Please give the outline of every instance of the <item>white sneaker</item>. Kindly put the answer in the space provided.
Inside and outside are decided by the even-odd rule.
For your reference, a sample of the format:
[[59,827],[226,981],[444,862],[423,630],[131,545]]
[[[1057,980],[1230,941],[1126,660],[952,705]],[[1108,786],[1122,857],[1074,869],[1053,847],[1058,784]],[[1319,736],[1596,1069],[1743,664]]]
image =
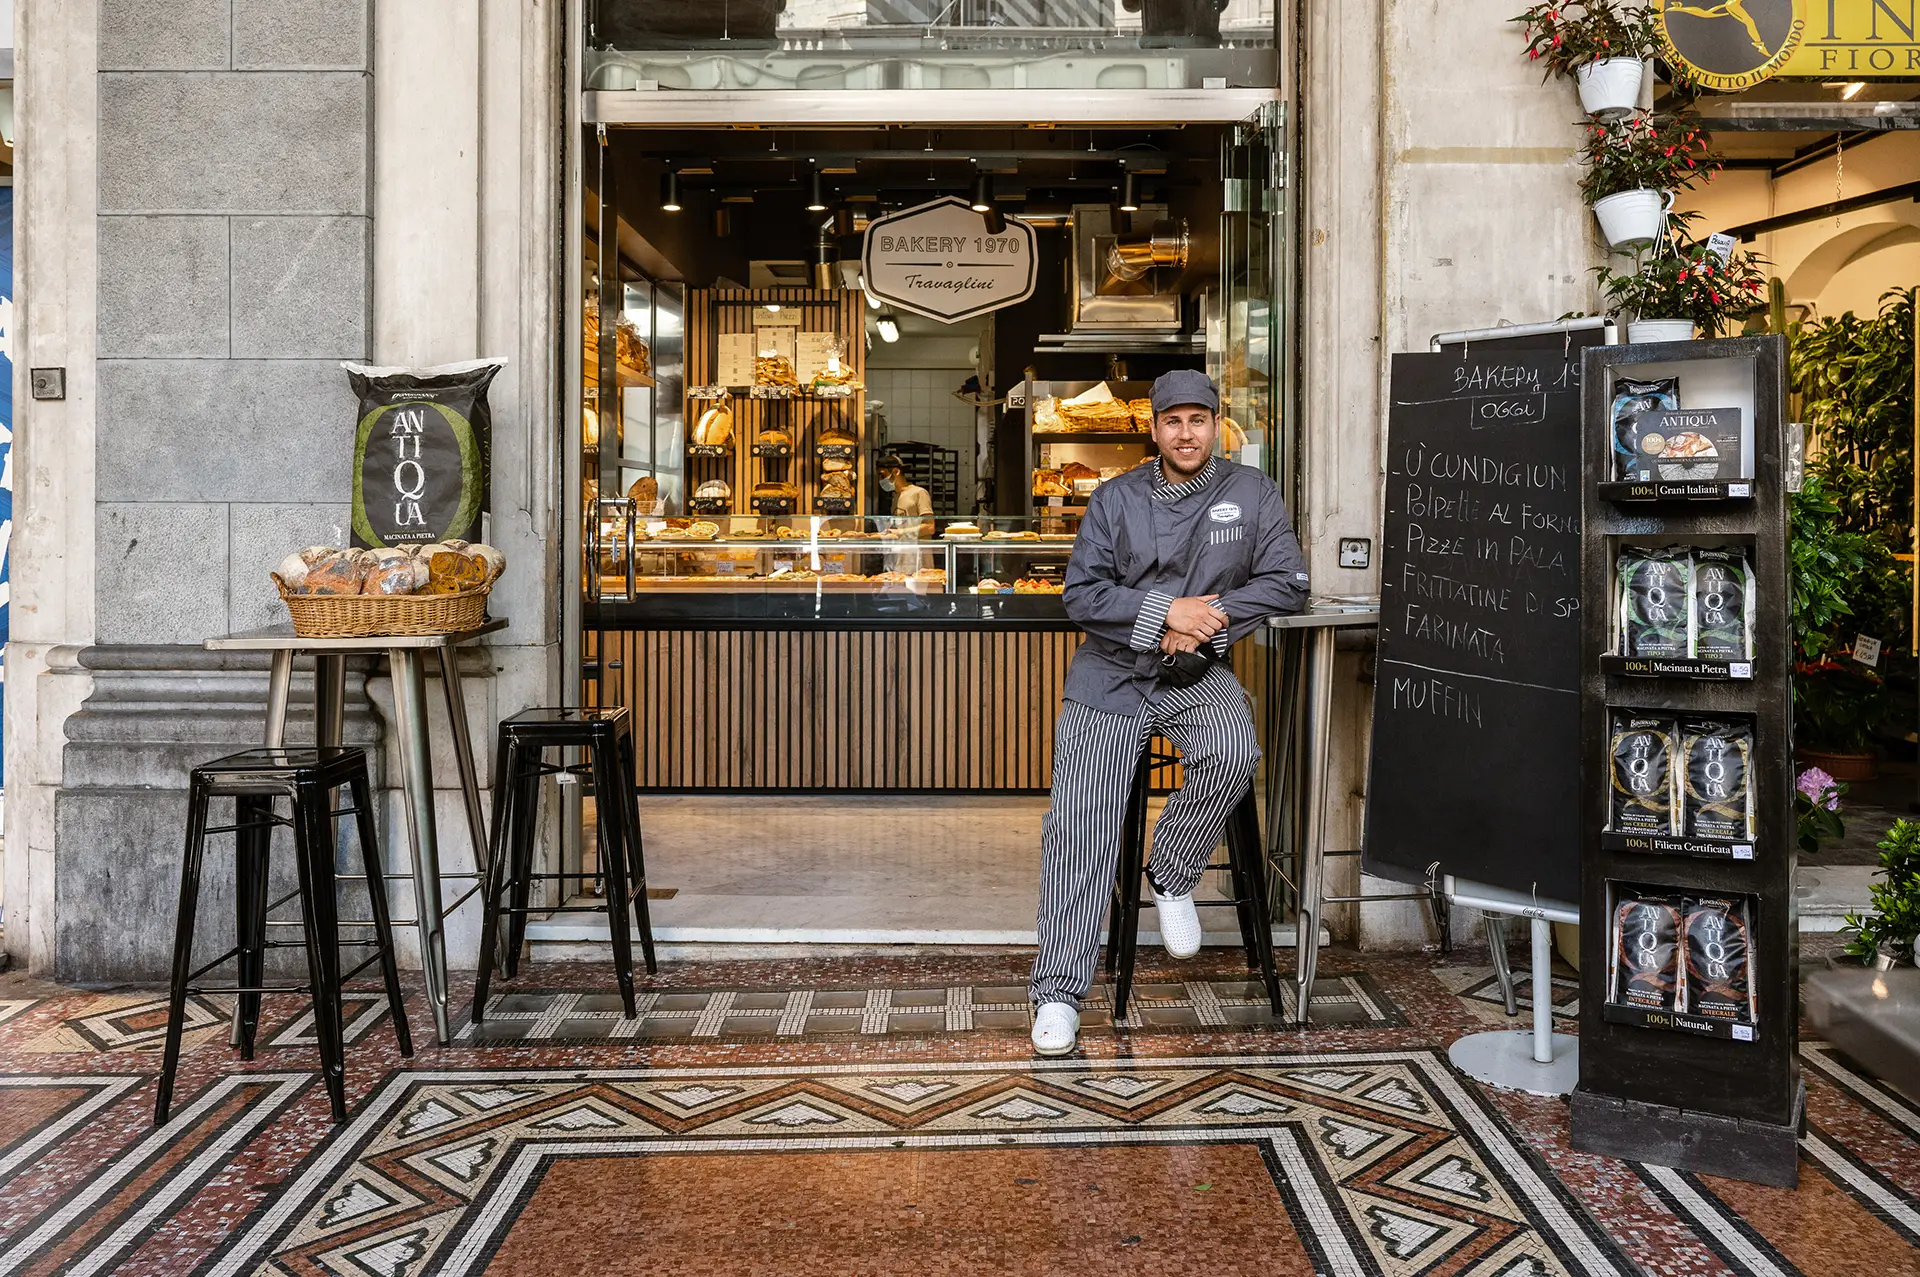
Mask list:
[[1201,947],[1202,931],[1193,895],[1169,896],[1163,895],[1156,889],[1151,890],[1158,914],[1159,930],[1165,950],[1170,957],[1183,960],[1194,957]]
[[1050,1002],[1040,1006],[1035,1014],[1031,1037],[1035,1051],[1042,1056],[1062,1056],[1070,1053],[1075,1049],[1080,1021],[1079,1011],[1068,1003]]

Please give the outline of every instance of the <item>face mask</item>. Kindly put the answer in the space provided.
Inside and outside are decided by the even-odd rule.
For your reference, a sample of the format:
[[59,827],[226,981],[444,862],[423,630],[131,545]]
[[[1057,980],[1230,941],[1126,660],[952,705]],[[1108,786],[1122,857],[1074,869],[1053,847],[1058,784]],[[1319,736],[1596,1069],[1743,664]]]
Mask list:
[[880,481],[880,488],[886,492],[891,492],[895,490],[895,485],[893,481],[889,479],[884,479]]

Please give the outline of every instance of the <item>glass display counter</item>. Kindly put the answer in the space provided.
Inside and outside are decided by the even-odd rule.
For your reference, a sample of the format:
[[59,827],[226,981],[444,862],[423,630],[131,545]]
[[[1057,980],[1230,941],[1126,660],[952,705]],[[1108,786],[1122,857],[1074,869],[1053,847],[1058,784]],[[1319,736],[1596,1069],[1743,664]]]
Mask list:
[[602,621],[644,626],[715,620],[811,621],[816,620],[957,624],[1068,623],[1060,600],[1073,534],[1038,530],[1043,521],[1024,517],[732,516],[653,518],[625,499],[599,501],[596,534],[589,541]]

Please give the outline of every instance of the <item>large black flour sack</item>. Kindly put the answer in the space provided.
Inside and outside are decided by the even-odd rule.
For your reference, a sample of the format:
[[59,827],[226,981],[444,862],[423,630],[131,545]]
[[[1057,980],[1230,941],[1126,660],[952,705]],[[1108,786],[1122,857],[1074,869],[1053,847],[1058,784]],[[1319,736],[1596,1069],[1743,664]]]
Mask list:
[[481,521],[488,508],[492,418],[486,393],[504,358],[417,369],[344,364],[360,404],[353,465],[352,516],[354,545],[373,548],[450,539],[483,540]]

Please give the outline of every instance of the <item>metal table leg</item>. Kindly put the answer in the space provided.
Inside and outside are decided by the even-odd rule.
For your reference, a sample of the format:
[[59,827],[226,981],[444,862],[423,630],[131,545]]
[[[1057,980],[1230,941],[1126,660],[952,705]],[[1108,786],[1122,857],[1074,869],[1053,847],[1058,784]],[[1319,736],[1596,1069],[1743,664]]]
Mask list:
[[1333,627],[1318,627],[1313,631],[1308,681],[1309,703],[1306,836],[1299,866],[1296,948],[1296,1021],[1303,1026],[1309,1022],[1311,991],[1317,968],[1318,935],[1321,924],[1327,830],[1327,779],[1330,753],[1332,688],[1336,633]]
[[277,649],[271,653],[271,660],[264,742],[266,748],[275,749],[284,747],[286,722],[289,706],[294,652],[290,649]]
[[423,975],[439,1045],[450,1043],[446,959],[436,825],[433,807],[433,787],[423,674],[418,650],[394,647],[388,651],[393,684],[415,889],[415,906],[421,945]]
[[315,653],[315,684],[316,746],[337,746],[344,744],[345,656],[337,654]]
[[438,650],[452,737],[462,788],[478,880],[484,883],[488,865],[489,847],[469,723],[464,701],[456,648],[444,646]]

